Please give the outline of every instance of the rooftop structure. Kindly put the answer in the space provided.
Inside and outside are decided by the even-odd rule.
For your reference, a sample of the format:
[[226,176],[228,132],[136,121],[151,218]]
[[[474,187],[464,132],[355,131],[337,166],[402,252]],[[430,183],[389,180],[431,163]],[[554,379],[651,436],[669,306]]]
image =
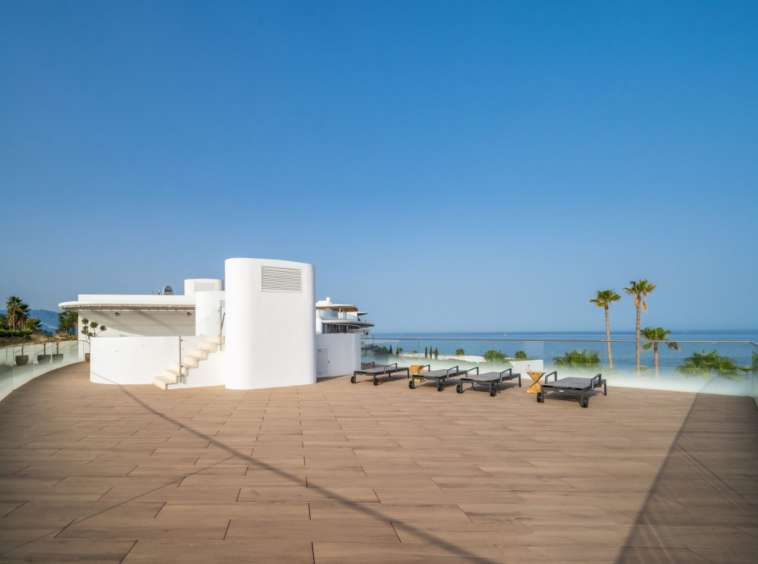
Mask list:
[[78,300],[60,303],[61,309],[79,312],[80,318],[107,327],[92,342],[88,357],[91,361],[91,381],[103,384],[131,385],[153,383],[163,389],[225,385],[229,389],[249,389],[299,385],[316,382],[316,378],[346,374],[360,367],[360,335],[356,332],[373,326],[356,318],[357,308],[322,302],[314,308],[314,267],[308,264],[277,260],[236,258],[225,261],[225,282],[219,279],[191,279],[184,282],[184,295],[176,295],[168,285],[159,295],[80,295]]

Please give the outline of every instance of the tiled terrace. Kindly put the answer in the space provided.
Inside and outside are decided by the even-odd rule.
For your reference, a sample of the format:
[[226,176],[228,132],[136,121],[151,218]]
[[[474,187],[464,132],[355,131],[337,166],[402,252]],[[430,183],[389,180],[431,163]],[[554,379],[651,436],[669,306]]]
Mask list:
[[404,379],[374,387],[368,380],[352,386],[345,377],[306,387],[238,393],[219,388],[163,392],[153,387],[122,388],[90,384],[86,365],[74,365],[37,378],[0,403],[0,562],[228,563],[257,562],[330,563],[575,562],[758,563],[758,417],[753,399],[610,388],[608,397],[594,397],[586,410],[575,401],[550,400],[542,406],[522,389],[508,389],[494,399],[483,393],[456,394],[452,387],[439,394],[431,385],[410,391]]

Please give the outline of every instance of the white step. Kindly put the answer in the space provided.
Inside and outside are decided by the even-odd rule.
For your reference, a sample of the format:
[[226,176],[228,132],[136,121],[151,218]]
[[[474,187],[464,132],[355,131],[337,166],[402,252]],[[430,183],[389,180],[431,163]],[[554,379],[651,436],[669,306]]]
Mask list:
[[169,385],[176,382],[171,382],[165,377],[155,377],[153,383],[154,385],[164,390],[167,390]]
[[190,351],[190,356],[196,359],[201,360],[207,359],[208,351],[206,351],[199,349],[192,349],[194,350]]
[[183,367],[188,368],[193,368],[197,367],[197,361],[203,359],[198,357],[192,356],[183,356],[182,359]]
[[206,337],[207,341],[214,344],[218,345],[219,344],[224,344],[225,340],[225,337],[219,336],[209,336],[211,337]]
[[204,351],[209,352],[214,352],[217,350],[218,346],[217,344],[210,342],[204,342],[199,345],[199,348]]
[[179,381],[180,376],[176,373],[171,370],[164,370],[163,374],[160,377],[165,378],[171,380],[173,381],[170,383],[175,383]]
[[[185,365],[182,366],[181,373],[180,370],[179,363],[174,363],[167,371],[178,376],[180,375],[182,376],[186,376],[188,367]],[[164,373],[166,372],[165,370]]]

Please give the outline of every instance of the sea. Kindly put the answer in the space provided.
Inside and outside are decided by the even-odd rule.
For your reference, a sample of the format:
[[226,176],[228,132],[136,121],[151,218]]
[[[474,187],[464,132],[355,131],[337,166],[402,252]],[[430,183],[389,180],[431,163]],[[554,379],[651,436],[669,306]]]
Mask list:
[[[608,364],[607,343],[586,341],[604,341],[606,337],[605,331],[590,332],[436,332],[374,333],[372,337],[376,345],[393,346],[394,351],[399,346],[406,352],[436,349],[441,354],[455,354],[458,349],[463,349],[465,355],[482,355],[489,350],[497,350],[511,358],[519,350],[525,351],[529,358],[538,358],[549,360],[575,349],[599,352],[603,364]],[[678,344],[679,350],[659,344],[659,361],[661,369],[672,369],[682,364],[683,359],[695,352],[718,350],[719,355],[732,358],[741,366],[752,365],[754,354],[758,354],[758,329],[752,330],[672,330],[669,340]],[[611,350],[614,366],[621,368],[635,366],[635,331],[612,331],[611,341],[632,341],[628,342],[613,342]],[[653,367],[653,349],[641,350],[641,365]]]

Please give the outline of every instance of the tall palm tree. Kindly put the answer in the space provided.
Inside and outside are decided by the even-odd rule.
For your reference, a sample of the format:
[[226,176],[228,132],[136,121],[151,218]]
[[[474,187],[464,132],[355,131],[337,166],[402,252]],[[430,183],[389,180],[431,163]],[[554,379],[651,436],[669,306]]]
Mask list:
[[631,280],[629,286],[624,288],[627,293],[635,297],[634,304],[636,308],[636,369],[638,373],[640,369],[640,332],[641,310],[648,312],[646,300],[647,296],[656,288],[656,284],[649,283],[647,279],[641,279],[637,281]]
[[610,304],[620,300],[622,297],[613,290],[604,290],[602,291],[597,291],[597,295],[596,298],[589,300],[589,303],[594,304],[598,307],[604,308],[605,312],[608,357],[609,361],[609,367],[612,371],[613,367],[610,337],[609,308]]
[[680,350],[680,348],[678,344],[672,341],[668,341],[667,337],[671,334],[671,332],[660,327],[654,328],[647,327],[647,328],[642,329],[642,334],[646,340],[651,341],[644,344],[643,349],[648,350],[652,347],[654,351],[654,357],[655,375],[657,379],[659,375],[659,357],[658,352],[660,343],[664,343],[669,349]]
[[14,330],[19,326],[23,329],[25,321],[29,318],[29,306],[16,296],[11,296],[6,300],[7,317],[12,330]]

